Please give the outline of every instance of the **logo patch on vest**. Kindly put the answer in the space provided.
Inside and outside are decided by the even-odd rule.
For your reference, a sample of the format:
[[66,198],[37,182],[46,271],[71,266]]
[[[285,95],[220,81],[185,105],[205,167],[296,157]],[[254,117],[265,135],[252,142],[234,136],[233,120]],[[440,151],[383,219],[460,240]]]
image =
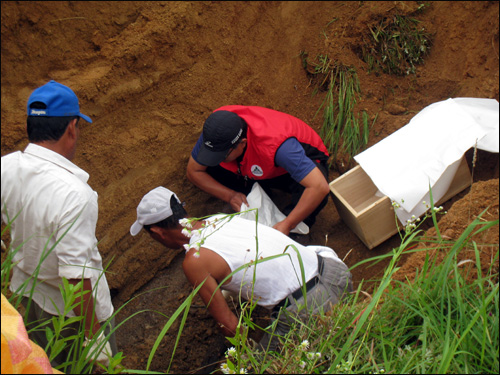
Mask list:
[[263,171],[261,167],[257,165],[253,165],[251,168],[251,173],[256,176],[259,177],[263,175]]

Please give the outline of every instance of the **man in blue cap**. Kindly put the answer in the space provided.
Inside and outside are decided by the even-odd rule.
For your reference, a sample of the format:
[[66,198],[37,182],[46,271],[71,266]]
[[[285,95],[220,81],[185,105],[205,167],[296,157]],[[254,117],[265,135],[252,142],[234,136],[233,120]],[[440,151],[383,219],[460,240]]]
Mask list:
[[[42,347],[47,347],[45,328],[32,329],[43,322],[64,313],[65,303],[60,288],[66,278],[72,285],[83,283],[81,292],[76,292],[76,306],[66,314],[67,318],[78,316],[84,317],[82,323],[72,324],[60,334],[67,338],[73,335],[79,336],[79,332],[83,327],[86,347],[92,338],[93,344],[86,357],[107,365],[111,355],[117,352],[113,333],[106,342],[112,323],[113,306],[95,235],[98,212],[97,194],[87,183],[89,175],[71,162],[75,155],[79,132],[78,122],[82,118],[91,124],[91,119],[80,112],[78,97],[70,88],[53,80],[33,91],[27,103],[27,134],[30,142],[24,151],[16,151],[1,158],[1,190],[2,220],[10,226],[13,271],[10,286],[12,292],[22,297],[22,303],[27,309],[27,328],[33,341]],[[69,357],[73,340],[68,340],[65,349],[51,362],[54,367],[61,366]]]

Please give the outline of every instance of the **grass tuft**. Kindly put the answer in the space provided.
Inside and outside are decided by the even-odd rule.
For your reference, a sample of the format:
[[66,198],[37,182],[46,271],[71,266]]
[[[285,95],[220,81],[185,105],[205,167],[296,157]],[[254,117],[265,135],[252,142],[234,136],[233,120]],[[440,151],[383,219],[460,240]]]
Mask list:
[[428,54],[432,43],[430,34],[420,25],[420,21],[403,15],[395,15],[391,18],[385,18],[375,26],[370,28],[370,36],[367,41],[366,38],[362,47],[362,58],[368,65],[368,71],[383,72],[388,74],[401,75],[416,74],[416,66],[423,63],[425,58]]
[[[327,92],[324,100],[318,109],[315,117],[323,107],[323,123],[320,131],[320,135],[324,142],[331,157],[329,165],[337,167],[339,162],[343,169],[350,167],[353,157],[364,149],[368,143],[370,130],[376,120],[376,115],[371,125],[369,122],[369,117],[366,111],[362,111],[361,118],[359,112],[355,113],[355,107],[361,97],[361,91],[358,77],[354,67],[344,65],[331,59],[326,55],[318,55],[316,61],[310,62],[307,52],[301,52],[303,65],[307,72],[317,80],[317,84],[314,93],[322,90]],[[347,166],[340,159],[343,154]]]

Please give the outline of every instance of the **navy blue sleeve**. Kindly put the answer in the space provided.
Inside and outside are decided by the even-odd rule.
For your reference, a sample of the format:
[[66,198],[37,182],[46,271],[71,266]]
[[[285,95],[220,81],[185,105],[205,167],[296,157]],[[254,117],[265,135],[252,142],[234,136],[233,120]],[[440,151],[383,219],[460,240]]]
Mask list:
[[295,181],[299,182],[309,174],[316,166],[312,160],[306,156],[304,149],[296,138],[290,138],[283,142],[282,144],[278,149],[275,156],[275,161],[276,165],[285,169]]
[[203,140],[203,135],[201,134],[191,153],[191,155],[196,162],[197,160],[197,156],[201,147]]

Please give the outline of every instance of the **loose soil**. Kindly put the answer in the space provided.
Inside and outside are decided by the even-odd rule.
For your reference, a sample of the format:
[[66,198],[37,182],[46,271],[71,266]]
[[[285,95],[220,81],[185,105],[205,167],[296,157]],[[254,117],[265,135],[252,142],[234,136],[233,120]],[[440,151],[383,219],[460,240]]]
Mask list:
[[[324,91],[314,95],[314,83],[303,68],[300,52],[305,50],[311,57],[328,54],[341,64],[352,65],[357,70],[363,95],[358,108],[367,110],[372,119],[378,114],[367,146],[373,145],[408,123],[413,116],[429,104],[452,97],[475,97],[499,99],[499,2],[495,1],[422,3],[406,1],[350,2],[87,2],[64,1],[24,2],[2,1],[1,9],[1,156],[27,146],[25,131],[26,101],[33,89],[53,79],[70,86],[79,96],[82,112],[92,117],[94,124],[81,123],[81,136],[75,163],[91,174],[89,184],[99,193],[99,218],[97,229],[100,252],[109,268],[108,279],[121,325],[117,332],[119,347],[126,357],[123,362],[127,368],[145,369],[151,349],[164,324],[191,291],[181,269],[181,251],[164,249],[143,233],[133,238],[128,231],[134,221],[136,205],[147,191],[160,185],[170,188],[184,200],[191,215],[202,216],[224,210],[224,205],[192,185],[184,175],[190,152],[201,130],[205,118],[216,108],[229,104],[258,105],[289,113],[305,121],[319,132],[322,120],[316,112],[325,96]],[[433,36],[430,53],[414,75],[402,76],[369,73],[359,53],[364,38],[370,35],[369,27],[394,14],[411,15]],[[498,219],[498,154],[479,152],[473,166],[473,185],[443,205],[449,212],[440,219],[440,232],[452,240],[485,208],[484,219]],[[178,373],[210,371],[227,345],[200,300],[196,296],[169,370]],[[331,199],[309,235],[300,240],[305,244],[325,244],[333,248],[350,267],[366,258],[387,253],[400,243],[398,234],[370,251],[342,221]],[[161,342],[150,366],[150,370],[167,371],[179,326],[176,322]],[[354,282],[369,291],[371,283],[382,275],[385,262],[372,267],[362,266],[353,269]],[[477,241],[495,245],[481,247],[481,262],[486,269],[492,263],[491,256],[498,248],[498,225]],[[402,280],[411,279],[424,260],[416,256],[406,256],[399,274]],[[353,165],[341,162],[331,167],[330,181]],[[471,170],[473,156],[471,151],[466,154]]]

